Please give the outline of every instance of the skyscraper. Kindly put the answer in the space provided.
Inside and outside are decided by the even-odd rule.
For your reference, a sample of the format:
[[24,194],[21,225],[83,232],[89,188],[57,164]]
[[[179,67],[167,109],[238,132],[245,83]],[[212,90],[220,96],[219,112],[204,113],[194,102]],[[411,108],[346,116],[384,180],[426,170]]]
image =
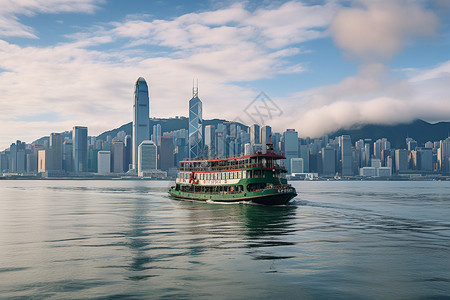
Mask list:
[[269,142],[269,141],[273,143],[271,140],[272,131],[270,126],[266,125],[261,128],[261,143],[263,148],[263,152],[266,153],[266,146]]
[[218,158],[222,158],[226,157],[226,151],[227,147],[226,138],[226,128],[224,124],[220,122],[217,126],[216,133],[216,154]]
[[50,138],[50,157],[51,155],[50,169],[54,171],[62,171],[63,153],[62,154],[63,142],[63,137],[61,134],[55,133],[51,133]]
[[349,176],[353,175],[352,164],[353,159],[352,156],[352,148],[351,139],[349,135],[343,135],[339,137],[339,142],[341,158],[340,157],[341,163],[341,171],[342,176]]
[[299,158],[302,158],[303,160],[303,172],[304,172],[308,173],[310,170],[310,155],[309,146],[307,145],[299,145]]
[[124,172],[125,165],[124,167],[125,150],[124,143],[120,141],[115,141],[112,143],[111,158],[112,163],[111,167],[111,171],[115,173],[120,173]]
[[99,151],[98,154],[98,165],[97,172],[100,174],[107,174],[111,172],[111,151]]
[[124,153],[124,170],[125,172],[129,170],[130,168],[130,164],[132,164],[132,140],[131,135],[126,135],[124,138],[124,148],[125,146]]
[[168,136],[162,136],[161,138],[160,155],[160,169],[166,171],[170,170],[169,169],[174,167],[174,143],[173,138],[172,138]]
[[161,145],[161,135],[162,137],[161,128],[161,124],[157,123],[159,124],[153,125],[152,142],[153,140],[158,147]]
[[284,147],[285,151],[284,152],[286,159],[285,165],[288,170],[288,173],[291,173],[291,159],[293,158],[297,158],[299,157],[298,152],[298,132],[297,132],[293,129],[286,129],[288,130],[284,132]]
[[73,153],[74,171],[78,173],[79,172],[87,172],[88,164],[88,131],[87,127],[75,126],[73,129]]
[[[250,142],[252,146],[256,144],[260,144],[260,126],[256,124],[254,124],[250,126]],[[266,146],[264,145],[263,145],[264,147]]]
[[192,159],[198,158],[202,156],[203,148],[202,123],[202,103],[198,96],[198,87],[193,87],[193,96],[189,102],[189,158]]
[[205,127],[205,150],[206,148],[208,158],[211,159],[216,155],[215,150],[215,126],[213,125],[209,125]]
[[138,149],[139,145],[145,140],[147,140],[150,138],[149,117],[149,104],[148,87],[146,82],[143,77],[139,77],[135,84],[134,94],[133,111],[133,132],[132,136],[133,140],[133,152],[132,159],[133,169],[137,169]]
[[63,170],[67,172],[73,172],[73,144],[71,140],[69,141],[67,141],[63,142],[62,149],[62,157],[63,161],[62,164]]
[[145,173],[157,169],[157,146],[153,141],[145,140],[139,145],[138,150],[138,158],[137,171],[139,177],[145,176]]
[[324,148],[322,148],[322,175],[327,176],[331,176],[335,175],[336,170],[335,167],[335,151],[332,147],[328,146]]

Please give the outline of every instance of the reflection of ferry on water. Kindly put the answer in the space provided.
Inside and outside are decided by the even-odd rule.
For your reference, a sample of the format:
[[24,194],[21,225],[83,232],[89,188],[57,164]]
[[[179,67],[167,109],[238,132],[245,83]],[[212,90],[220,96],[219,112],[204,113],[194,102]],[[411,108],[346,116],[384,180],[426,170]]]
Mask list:
[[297,195],[295,190],[291,185],[287,183],[285,176],[286,171],[282,162],[285,157],[274,153],[272,145],[268,144],[267,153],[263,154],[255,154],[231,158],[207,160],[188,160],[180,162],[180,169],[177,174],[176,185],[170,188],[169,194],[177,198],[208,201],[227,202],[235,202],[246,201],[268,205],[279,205],[286,204]]

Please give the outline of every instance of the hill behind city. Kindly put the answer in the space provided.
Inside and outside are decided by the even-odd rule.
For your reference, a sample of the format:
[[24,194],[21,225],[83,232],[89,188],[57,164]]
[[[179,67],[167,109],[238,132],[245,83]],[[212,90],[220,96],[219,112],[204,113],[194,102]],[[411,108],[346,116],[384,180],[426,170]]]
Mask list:
[[[349,129],[340,129],[329,135],[330,139],[342,135],[350,135],[353,143],[360,139],[371,139],[375,141],[380,138],[386,138],[390,141],[393,148],[406,148],[405,139],[408,137],[413,138],[421,145],[428,141],[438,141],[449,137],[450,129],[450,122],[439,122],[434,124],[421,120],[416,120],[408,124],[386,125],[377,125],[371,124]],[[184,117],[177,117],[175,118],[156,118],[150,119],[150,128],[151,132],[154,124],[161,124],[161,133],[182,129],[188,129],[188,118]],[[105,140],[108,135],[115,137],[119,131],[124,131],[131,136],[132,132],[132,121],[117,128],[104,132],[97,136],[97,139]],[[228,121],[223,119],[213,119],[211,120],[203,120],[203,126],[214,125]],[[36,141],[41,143],[49,137],[42,137]],[[301,128],[297,129],[301,136]],[[248,126],[240,124],[245,128]]]
[[422,145],[428,141],[433,141],[431,142],[442,140],[449,137],[450,127],[450,122],[439,122],[434,124],[421,120],[416,120],[408,124],[386,125],[364,125],[358,128],[348,129],[341,129],[332,134],[328,135],[332,138],[342,135],[350,135],[353,143],[360,139],[365,139],[369,138],[375,141],[380,138],[386,138],[390,141],[393,148],[405,148],[406,144],[405,140],[407,136],[417,141],[419,145]]

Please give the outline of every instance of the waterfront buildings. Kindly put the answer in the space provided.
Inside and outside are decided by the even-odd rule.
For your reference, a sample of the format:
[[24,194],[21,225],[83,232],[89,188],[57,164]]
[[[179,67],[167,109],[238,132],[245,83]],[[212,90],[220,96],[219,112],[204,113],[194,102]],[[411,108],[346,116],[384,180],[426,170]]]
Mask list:
[[[145,173],[160,176],[163,172],[153,170],[161,169],[173,174],[174,167],[187,158],[220,158],[265,152],[265,145],[271,140],[275,151],[286,156],[285,164],[290,173],[316,173],[323,177],[356,176],[372,176],[377,177],[440,174],[446,175],[450,173],[450,138],[439,141],[418,142],[408,137],[400,147],[397,140],[391,148],[391,142],[386,138],[367,139],[361,138],[352,146],[351,137],[347,135],[336,137],[323,136],[315,139],[300,137],[296,130],[290,128],[281,134],[267,125],[252,124],[249,128],[244,124],[222,120],[202,120],[202,103],[198,97],[198,88],[193,88],[193,95],[189,102],[189,118],[181,117],[166,119],[148,118],[149,110],[148,85],[141,76],[136,82],[134,94],[134,114],[132,126],[127,125],[116,131],[116,136],[111,132],[95,137],[88,137],[87,127],[75,126],[71,132],[53,133],[31,144],[17,141],[0,153],[0,172],[23,175],[40,173],[44,176],[59,176],[73,173],[103,173],[113,173],[120,174],[128,171],[130,166],[136,168],[126,176],[144,175],[146,169],[154,171]],[[110,159],[109,170],[106,164],[106,153],[100,151],[109,151]],[[139,167],[139,140],[142,140],[140,169]],[[149,141],[150,127],[152,128],[152,142]]]
[[133,169],[136,169],[137,165],[138,153],[138,147],[144,140],[148,140],[150,138],[149,117],[149,102],[148,85],[143,77],[139,77],[135,84],[134,94],[133,111],[133,144],[132,161]]

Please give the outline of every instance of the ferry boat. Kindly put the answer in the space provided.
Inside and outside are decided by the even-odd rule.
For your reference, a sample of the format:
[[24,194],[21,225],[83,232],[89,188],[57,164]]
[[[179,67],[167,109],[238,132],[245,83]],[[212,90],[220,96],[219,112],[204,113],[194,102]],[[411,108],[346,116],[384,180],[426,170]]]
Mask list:
[[169,194],[174,197],[183,199],[216,202],[248,202],[266,205],[282,205],[286,204],[297,195],[295,188],[288,184],[285,175],[287,172],[283,164],[284,156],[273,153],[273,146],[268,144],[267,153],[260,153],[230,158],[206,160],[188,160],[180,162],[180,170],[178,170],[175,185],[170,188]]

